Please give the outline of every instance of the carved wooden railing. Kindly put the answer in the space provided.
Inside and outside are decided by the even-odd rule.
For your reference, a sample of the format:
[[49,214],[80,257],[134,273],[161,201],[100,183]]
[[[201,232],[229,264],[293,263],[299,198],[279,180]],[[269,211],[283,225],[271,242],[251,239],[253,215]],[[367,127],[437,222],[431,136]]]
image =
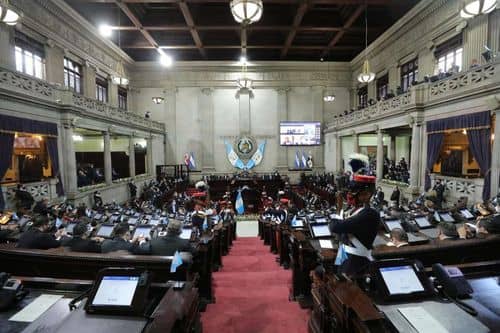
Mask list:
[[111,122],[117,122],[163,132],[165,131],[165,124],[149,120],[133,112],[126,111],[70,91],[65,88],[24,74],[0,67],[0,92],[3,91],[8,94],[15,95],[20,98],[32,101],[37,100],[56,105],[59,107],[72,108],[76,111],[86,114],[92,115]]

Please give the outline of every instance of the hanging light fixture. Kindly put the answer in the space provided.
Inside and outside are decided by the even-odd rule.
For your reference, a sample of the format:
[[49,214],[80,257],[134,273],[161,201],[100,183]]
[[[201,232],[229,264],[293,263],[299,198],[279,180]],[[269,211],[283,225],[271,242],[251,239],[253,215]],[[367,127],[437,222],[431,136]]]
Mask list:
[[239,23],[246,24],[250,24],[259,21],[262,15],[263,11],[263,4],[261,0],[232,0],[230,3],[231,12],[235,20]]
[[[125,75],[125,73],[123,65],[121,60],[117,62],[116,67],[116,75],[112,78],[112,82],[117,85],[125,86],[129,84],[129,80]],[[119,29],[118,32],[118,45],[121,49],[121,34]],[[118,6],[118,26],[120,26],[120,10]]]
[[239,89],[244,89],[251,90],[252,88],[252,83],[253,83],[252,79],[248,77],[247,72],[247,58],[242,56],[240,59],[240,63],[242,64],[242,71],[241,75],[236,81],[237,85]]
[[0,0],[0,22],[2,22],[8,25],[16,25],[19,20],[20,16],[10,5],[8,0]]
[[464,2],[463,7],[460,12],[460,17],[467,19],[474,17],[478,15],[490,13],[495,9],[497,4],[497,0],[468,0]]
[[156,96],[158,97],[152,97],[152,100],[154,104],[162,104],[164,100],[164,98],[162,97]]
[[370,71],[370,67],[369,65],[367,53],[368,53],[367,48],[367,42],[368,36],[367,38],[368,30],[367,31],[368,24],[367,15],[368,7],[369,6],[365,5],[365,56],[365,60],[364,60],[362,72],[358,75],[358,81],[362,83],[368,83],[373,81],[375,77],[374,73]]
[[[330,89],[328,89],[323,97],[323,101],[326,102],[332,102],[335,100],[335,96],[332,90]],[[330,75],[330,62],[328,62],[327,71],[327,80],[329,80]]]

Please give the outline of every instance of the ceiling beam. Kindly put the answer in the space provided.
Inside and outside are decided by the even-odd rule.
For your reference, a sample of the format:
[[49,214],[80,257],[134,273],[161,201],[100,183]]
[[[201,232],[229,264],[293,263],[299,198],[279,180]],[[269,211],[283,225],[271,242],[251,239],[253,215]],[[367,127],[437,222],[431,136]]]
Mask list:
[[[325,27],[307,26],[300,26],[296,28],[297,32],[336,32],[344,30],[351,32],[364,32],[364,27],[358,27],[352,26],[348,28],[340,27],[331,27],[323,26]],[[157,25],[153,26],[149,25],[147,26],[142,26],[143,29],[149,31],[190,31],[190,27],[183,25]],[[241,29],[241,25],[210,25],[208,26],[197,26],[195,27],[197,31],[237,31]],[[270,26],[247,26],[246,31],[288,31],[293,28],[290,26],[268,25]],[[136,31],[140,29],[135,26],[112,26],[112,29],[123,31]],[[380,31],[384,29],[381,27],[371,27],[370,31]]]
[[324,57],[331,51],[334,46],[338,43],[345,33],[346,30],[349,29],[359,16],[363,13],[367,6],[365,4],[358,6],[356,9],[343,25],[344,29],[336,33],[327,46],[323,51],[321,56]]
[[206,53],[204,49],[203,50],[203,45],[201,39],[197,30],[196,29],[191,13],[187,4],[185,0],[179,2],[178,5],[187,24],[191,33],[193,39],[199,51],[204,58],[206,58]]
[[[369,5],[388,5],[395,2],[393,0],[310,0],[310,4],[337,5],[359,5],[367,3]],[[175,4],[183,2],[192,3],[204,4],[205,3],[228,3],[228,0],[120,0],[124,3],[175,3]],[[300,4],[303,0],[265,0],[265,3],[281,4],[288,5]],[[72,0],[73,2],[92,3],[114,3],[116,0]]]
[[[289,48],[292,50],[323,50],[325,45],[293,45]],[[278,44],[274,45],[247,45],[246,48],[249,49],[282,49],[283,45]],[[167,50],[172,49],[195,49],[199,48],[195,45],[168,45],[164,46],[159,46],[159,48]],[[238,45],[204,45],[204,49],[239,49],[242,47]],[[359,44],[354,46],[335,46],[331,49],[334,51],[355,51],[360,49]],[[153,49],[154,47],[147,45],[124,45],[121,49]]]
[[307,0],[304,0],[300,5],[297,10],[296,14],[294,18],[291,30],[289,32],[282,50],[280,55],[281,59],[285,57],[290,47],[291,46],[297,32],[297,29],[300,25],[304,16],[307,11],[309,7],[309,4]]
[[140,21],[130,9],[123,1],[118,0],[114,2],[116,3],[116,4],[125,14],[134,25],[142,34],[147,41],[155,48],[157,48],[158,44],[155,40],[150,34],[147,30],[143,29],[142,23]]

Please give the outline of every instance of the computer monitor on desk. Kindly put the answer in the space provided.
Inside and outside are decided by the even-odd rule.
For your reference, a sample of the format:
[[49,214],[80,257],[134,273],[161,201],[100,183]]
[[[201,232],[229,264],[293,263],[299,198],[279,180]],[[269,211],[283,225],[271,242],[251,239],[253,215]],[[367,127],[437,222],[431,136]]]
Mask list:
[[445,222],[455,222],[455,220],[451,215],[449,212],[441,212],[443,213],[439,213],[439,215],[442,221]]
[[414,219],[416,223],[420,229],[432,228],[433,227],[426,216],[416,216]]
[[179,237],[183,239],[190,240],[192,235],[192,231],[193,231],[192,229],[188,229],[184,228],[186,229],[182,229],[181,235]]
[[96,236],[98,237],[107,238],[111,238],[112,234],[114,230],[114,225],[112,224],[107,224],[105,225],[101,225],[98,230]]
[[397,219],[386,219],[382,221],[387,232],[391,232],[392,230],[397,228],[402,229],[403,229],[402,225],[401,224],[401,220]]
[[329,224],[310,224],[310,228],[312,237],[315,238],[331,238],[332,234],[329,228]]

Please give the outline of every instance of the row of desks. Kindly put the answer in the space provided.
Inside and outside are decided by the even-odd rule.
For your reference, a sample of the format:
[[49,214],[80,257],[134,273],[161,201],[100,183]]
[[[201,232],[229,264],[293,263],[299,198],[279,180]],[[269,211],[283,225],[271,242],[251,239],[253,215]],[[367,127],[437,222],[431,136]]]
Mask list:
[[135,267],[149,270],[153,273],[155,282],[163,283],[169,280],[181,280],[193,281],[198,289],[203,305],[212,302],[214,298],[212,287],[212,272],[218,270],[222,265],[222,257],[228,253],[236,234],[236,221],[218,223],[213,230],[202,235],[199,239],[193,240],[198,251],[194,258],[185,257],[185,263],[174,273],[170,273],[170,264],[173,257],[141,255],[133,255],[126,252],[118,252],[105,254],[73,252],[63,247],[47,250],[20,249],[15,247],[15,243],[5,244],[0,244],[0,272],[6,272],[14,275],[32,277],[94,280],[98,271],[107,267]]

